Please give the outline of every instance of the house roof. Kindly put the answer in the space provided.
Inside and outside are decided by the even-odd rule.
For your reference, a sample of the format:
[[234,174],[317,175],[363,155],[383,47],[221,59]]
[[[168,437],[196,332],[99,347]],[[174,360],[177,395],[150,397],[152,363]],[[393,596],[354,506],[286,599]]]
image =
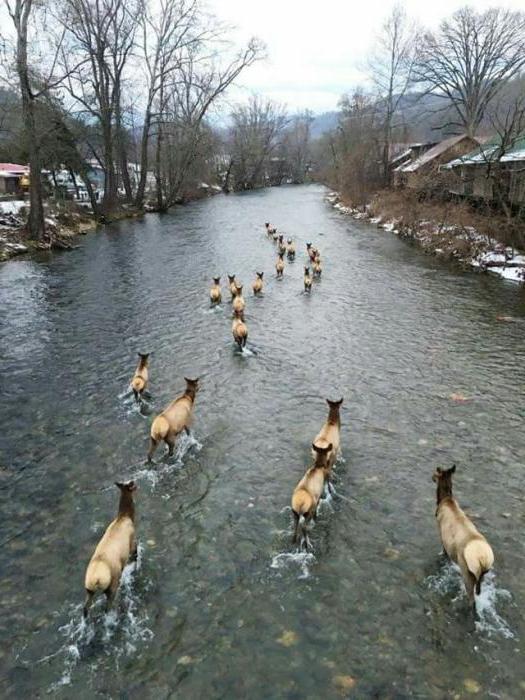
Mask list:
[[401,161],[406,159],[412,155],[415,149],[420,149],[424,147],[428,150],[437,144],[435,142],[414,142],[410,143],[394,143],[391,147],[392,154],[390,160],[391,165],[395,165]]
[[28,166],[10,163],[0,163],[0,175],[4,177],[15,177],[30,173],[29,172],[29,168]]
[[429,163],[438,157],[444,154],[448,150],[458,144],[464,139],[469,138],[467,135],[463,134],[462,135],[454,136],[440,142],[425,152],[420,156],[407,164],[400,166],[397,170],[404,172],[414,172],[418,170],[423,166]]
[[525,133],[522,133],[515,141],[512,147],[503,156],[499,157],[501,151],[499,151],[501,140],[500,138],[494,138],[470,152],[446,164],[445,168],[453,168],[462,165],[470,165],[481,164],[497,160],[501,162],[514,162],[525,161]]
[[393,157],[390,161],[391,164],[395,164],[409,157],[411,153],[411,147],[408,147],[407,149]]

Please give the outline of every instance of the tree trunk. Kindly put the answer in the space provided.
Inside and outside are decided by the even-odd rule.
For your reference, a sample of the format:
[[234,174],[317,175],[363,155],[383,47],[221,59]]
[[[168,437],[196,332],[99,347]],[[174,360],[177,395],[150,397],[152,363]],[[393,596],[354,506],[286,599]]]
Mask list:
[[229,181],[232,168],[234,163],[233,159],[230,158],[230,162],[229,163],[228,168],[223,181],[222,188],[223,192],[228,193],[229,193]]
[[99,221],[103,219],[98,202],[97,202],[93,188],[88,176],[87,171],[83,170],[79,174],[87,190],[90,201],[95,218]]
[[135,206],[138,208],[142,208],[144,201],[145,192],[147,177],[148,157],[149,134],[151,126],[151,109],[149,105],[146,110],[141,139],[140,168],[140,175],[135,198]]
[[30,237],[35,240],[46,241],[46,233],[42,191],[40,146],[36,132],[35,115],[35,101],[30,86],[27,50],[27,27],[31,3],[23,9],[17,7],[17,12],[15,24],[17,32],[17,56],[16,60],[22,100],[22,118],[29,151],[30,183],[29,191],[30,197],[30,207],[27,225]]
[[155,173],[156,185],[157,207],[159,211],[164,211],[165,207],[163,199],[162,183],[161,162],[162,127],[161,121],[159,121],[157,133],[157,138],[155,160]]
[[117,199],[117,186],[112,141],[112,130],[110,122],[105,117],[103,127],[104,155],[104,193],[102,205],[102,211],[105,216],[110,216],[116,205]]
[[69,173],[72,180],[76,195],[78,201],[80,198],[80,194],[79,190],[78,185],[74,171],[72,168],[69,168]]
[[121,179],[125,192],[125,199],[130,204],[133,200],[133,194],[131,182],[129,174],[127,158],[127,151],[122,124],[122,119],[120,103],[120,93],[118,90],[115,97],[115,114],[117,142],[117,154],[120,167]]

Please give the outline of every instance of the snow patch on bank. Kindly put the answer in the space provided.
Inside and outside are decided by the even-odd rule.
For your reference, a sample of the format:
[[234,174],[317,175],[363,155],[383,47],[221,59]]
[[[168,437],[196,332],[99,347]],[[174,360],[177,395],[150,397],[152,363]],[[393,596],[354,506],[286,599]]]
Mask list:
[[[462,227],[450,225],[444,226],[431,221],[420,221],[415,229],[403,225],[401,221],[385,219],[381,216],[373,215],[368,204],[363,210],[344,205],[338,192],[331,192],[325,196],[325,200],[338,211],[343,214],[352,216],[355,220],[365,220],[381,229],[418,242],[426,249],[437,255],[448,255],[453,258],[483,272],[490,272],[515,283],[525,283],[525,254],[505,246],[482,234],[472,227]],[[444,236],[448,237],[447,248],[441,246]]]
[[12,200],[0,202],[0,214],[8,214],[17,215],[20,213],[21,209],[28,206],[28,203],[22,200]]

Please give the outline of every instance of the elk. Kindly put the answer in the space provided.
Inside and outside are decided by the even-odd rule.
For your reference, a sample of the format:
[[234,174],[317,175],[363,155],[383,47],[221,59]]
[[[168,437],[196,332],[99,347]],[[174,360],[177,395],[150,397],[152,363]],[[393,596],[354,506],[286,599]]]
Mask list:
[[242,311],[234,311],[234,318],[232,324],[232,331],[233,337],[238,346],[240,351],[246,346],[248,334],[248,330],[246,325],[244,319]]
[[328,455],[332,448],[331,444],[321,447],[311,444],[316,456],[313,466],[309,468],[295,488],[291,500],[291,506],[295,524],[293,539],[293,543],[297,543],[301,531],[301,545],[304,544],[307,550],[310,545],[307,530],[308,525],[316,516],[318,504],[324,489],[327,467]]
[[310,274],[310,270],[308,266],[305,266],[304,271],[304,291],[307,292],[311,292],[312,284],[312,277]]
[[234,312],[243,312],[245,308],[245,301],[242,295],[242,289],[243,289],[242,285],[237,284],[236,287],[235,295],[233,299],[232,306]]
[[149,377],[148,366],[148,360],[150,353],[137,353],[140,359],[130,385],[137,403],[140,399],[147,386]]
[[263,290],[263,278],[264,272],[256,272],[256,278],[254,282],[252,283],[252,287],[254,295],[262,294]]
[[460,507],[452,492],[452,476],[456,470],[456,464],[446,471],[438,467],[431,478],[437,485],[437,499],[436,518],[441,539],[444,550],[450,559],[458,565],[461,571],[469,602],[475,606],[475,593],[479,595],[483,576],[493,567],[494,557],[492,549],[487,541]]
[[190,379],[185,377],[186,387],[184,393],[169,404],[165,410],[155,417],[151,426],[150,435],[150,445],[148,453],[148,462],[152,462],[153,455],[160,441],[163,440],[168,447],[170,457],[173,453],[176,439],[183,430],[189,435],[190,431],[190,427],[193,419],[193,412],[196,395],[199,389],[199,379]]
[[279,253],[275,268],[276,268],[277,278],[282,278],[283,276],[284,269],[285,265],[284,263],[283,254]]
[[137,548],[135,536],[135,511],[133,495],[137,488],[133,480],[127,483],[114,482],[120,491],[120,499],[117,517],[110,523],[95,550],[86,569],[85,580],[86,599],[83,610],[83,615],[86,619],[94,597],[99,591],[106,594],[106,611],[109,610],[119,586],[122,572],[128,561],[136,559],[137,553]]
[[[327,474],[327,487],[331,491],[331,473],[340,451],[340,433],[341,429],[340,412],[340,408],[343,402],[343,397],[338,401],[333,401],[326,399],[329,409],[328,417],[314,440],[314,446],[321,447],[325,447],[330,443],[331,449],[328,455]],[[312,452],[314,459],[316,452]]]
[[213,284],[210,290],[210,299],[212,304],[220,304],[222,300],[222,294],[220,284],[220,277],[213,277]]

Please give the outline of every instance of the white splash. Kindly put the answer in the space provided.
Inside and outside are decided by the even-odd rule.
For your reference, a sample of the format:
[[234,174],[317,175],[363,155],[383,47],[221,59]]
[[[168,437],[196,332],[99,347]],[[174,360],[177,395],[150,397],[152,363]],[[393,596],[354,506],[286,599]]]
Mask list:
[[324,510],[328,510],[330,513],[334,512],[334,508],[333,504],[335,491],[335,487],[333,493],[325,486],[324,496],[319,501],[317,509],[317,513],[318,515],[324,511]]
[[[497,588],[495,581],[496,575],[492,570],[484,576],[481,587],[481,592],[475,598],[477,616],[476,629],[479,633],[489,636],[497,635],[509,639],[516,636],[502,616],[498,612],[496,607],[499,601],[510,601],[512,597],[509,591]],[[454,595],[453,602],[462,605],[467,605],[467,597],[460,570],[456,564],[446,561],[438,573],[427,578],[430,589],[442,595]]]
[[[141,602],[134,588],[135,574],[140,570],[143,552],[143,548],[139,544],[137,561],[129,564],[124,568],[118,593],[112,610],[105,614],[99,609],[105,605],[105,597],[101,595],[91,608],[89,617],[86,621],[82,616],[82,603],[70,607],[70,620],[57,631],[66,639],[64,645],[52,656],[63,655],[64,663],[61,677],[49,688],[50,693],[63,686],[72,684],[73,671],[87,653],[92,658],[94,644],[101,645],[101,651],[107,655],[112,655],[118,658],[124,655],[129,656],[136,652],[138,644],[150,641],[154,637],[153,633],[147,626],[148,616],[140,610]],[[46,657],[38,662],[42,662],[51,657]]]
[[153,488],[157,485],[159,478],[175,471],[184,466],[184,459],[187,453],[192,449],[198,452],[204,447],[191,432],[189,436],[184,432],[178,436],[173,456],[168,458],[167,453],[161,453],[164,446],[162,442],[157,451],[158,456],[156,462],[150,466],[145,466],[138,470],[133,472],[133,478],[136,480],[144,480],[149,482]]
[[489,636],[496,635],[500,635],[508,639],[514,638],[515,635],[505,620],[501,617],[497,611],[496,606],[499,600],[505,601],[509,601],[513,598],[508,590],[497,588],[495,580],[495,573],[492,571],[485,575],[482,582],[480,595],[476,596],[476,610],[479,618],[476,622],[476,628],[479,632],[487,634]]
[[122,404],[125,409],[126,415],[130,416],[134,414],[137,414],[144,418],[149,418],[149,414],[153,407],[152,396],[146,391],[141,395],[138,401],[136,400],[133,392],[128,383],[124,390],[118,394],[118,399]]
[[296,552],[288,553],[284,552],[278,554],[273,557],[270,566],[273,569],[282,570],[299,566],[301,574],[297,577],[300,579],[306,579],[310,577],[310,571],[309,567],[315,562],[315,556],[310,552]]

